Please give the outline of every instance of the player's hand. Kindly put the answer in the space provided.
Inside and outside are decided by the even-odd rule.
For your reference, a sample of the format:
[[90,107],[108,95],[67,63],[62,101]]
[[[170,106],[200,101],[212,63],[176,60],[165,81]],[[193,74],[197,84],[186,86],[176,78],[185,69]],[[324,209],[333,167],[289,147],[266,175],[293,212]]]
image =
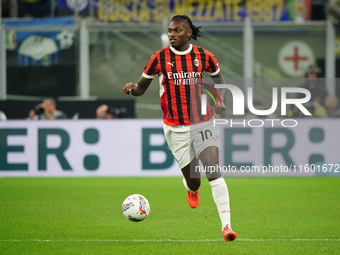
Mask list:
[[124,86],[123,91],[124,93],[129,94],[131,95],[133,91],[136,91],[137,89],[137,87],[134,83],[130,82],[128,83]]
[[216,105],[213,106],[214,115],[215,114],[224,114],[225,110],[226,110],[226,106],[224,104],[222,100],[222,105],[219,100],[217,100]]

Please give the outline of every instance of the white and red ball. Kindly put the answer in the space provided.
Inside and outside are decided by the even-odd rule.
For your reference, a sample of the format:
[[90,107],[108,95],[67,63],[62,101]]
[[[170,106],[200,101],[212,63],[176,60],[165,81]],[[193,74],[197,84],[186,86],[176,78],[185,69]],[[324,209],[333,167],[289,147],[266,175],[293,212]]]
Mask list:
[[135,194],[128,196],[124,201],[122,205],[122,211],[124,216],[128,219],[132,221],[137,222],[144,220],[149,214],[150,210],[150,205],[147,199],[143,196],[139,194]]

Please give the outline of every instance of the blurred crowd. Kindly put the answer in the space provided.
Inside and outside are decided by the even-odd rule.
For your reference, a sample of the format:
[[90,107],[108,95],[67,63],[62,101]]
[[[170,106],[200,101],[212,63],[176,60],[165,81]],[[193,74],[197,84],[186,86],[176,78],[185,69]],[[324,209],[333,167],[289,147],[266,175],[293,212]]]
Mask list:
[[[311,65],[305,75],[306,81],[303,87],[304,88],[311,92],[311,99],[305,105],[306,109],[313,115],[310,117],[321,118],[331,118],[340,117],[340,111],[338,99],[335,95],[330,95],[327,90],[325,82],[325,79],[319,79],[321,71],[319,67]],[[292,110],[291,116],[295,117],[304,117],[299,109],[295,107]]]
[[[29,109],[28,113],[27,120],[60,120],[71,119],[75,120],[79,118],[79,114],[78,112],[73,115],[68,117],[66,113],[61,110],[57,109],[57,104],[55,99],[50,97],[46,97],[48,98],[44,98],[42,102],[36,105]],[[93,111],[93,115],[92,119],[111,119],[109,120],[116,119],[127,118],[128,114],[128,110],[124,107],[119,108],[113,107],[105,104],[101,104]],[[0,120],[4,121],[8,119],[5,113],[0,110]]]

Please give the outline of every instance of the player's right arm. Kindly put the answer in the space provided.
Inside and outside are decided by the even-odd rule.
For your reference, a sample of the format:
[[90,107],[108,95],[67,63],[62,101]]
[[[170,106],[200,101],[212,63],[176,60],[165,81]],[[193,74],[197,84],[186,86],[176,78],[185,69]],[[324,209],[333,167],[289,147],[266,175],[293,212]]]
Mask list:
[[148,79],[142,76],[138,82],[139,83],[135,84],[131,82],[128,83],[124,86],[123,91],[124,93],[129,94],[135,96],[139,96],[143,95],[151,83],[152,81],[152,79]]
[[139,81],[135,84],[131,82],[127,83],[123,89],[124,93],[129,94],[135,96],[139,96],[143,95],[149,86],[152,81],[153,77],[158,73],[160,72],[160,67],[159,62],[158,53],[154,53],[150,58]]

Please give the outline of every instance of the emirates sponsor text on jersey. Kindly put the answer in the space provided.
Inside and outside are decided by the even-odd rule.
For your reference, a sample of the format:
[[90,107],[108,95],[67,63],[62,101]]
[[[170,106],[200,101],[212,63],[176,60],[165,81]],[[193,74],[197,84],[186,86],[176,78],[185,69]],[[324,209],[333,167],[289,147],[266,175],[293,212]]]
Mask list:
[[171,72],[167,72],[167,77],[169,80],[174,79],[174,85],[190,85],[197,84],[198,82],[198,78],[200,78],[202,77],[202,73],[193,71],[194,72],[186,72],[183,71],[175,73]]

